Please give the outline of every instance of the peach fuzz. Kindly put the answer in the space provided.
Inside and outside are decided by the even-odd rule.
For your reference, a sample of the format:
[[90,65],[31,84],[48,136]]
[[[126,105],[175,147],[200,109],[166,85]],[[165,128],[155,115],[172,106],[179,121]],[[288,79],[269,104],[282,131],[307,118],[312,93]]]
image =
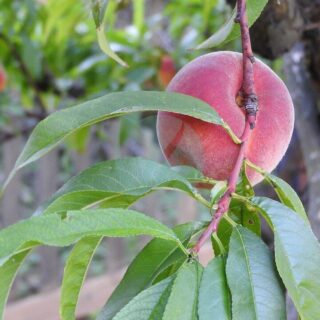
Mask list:
[[[171,165],[190,165],[196,167],[207,176],[219,180],[227,180],[235,164],[239,152],[240,146],[234,143],[230,137],[221,126],[204,122],[195,118],[167,112],[159,112],[157,120],[157,133],[160,145],[166,158]],[[186,94],[203,100],[216,110],[223,120],[228,123],[232,130],[239,137],[243,134],[245,123],[245,112],[236,104],[236,98],[242,83],[242,54],[233,52],[215,52],[197,58],[182,68],[171,81],[166,90]],[[259,110],[256,122],[256,126],[251,135],[248,145],[247,158],[256,165],[270,172],[276,167],[286,152],[292,135],[294,124],[294,107],[288,91],[282,80],[266,65],[257,58],[254,67],[255,88],[259,101]],[[262,180],[262,176],[248,167],[247,173],[252,185],[256,184]]]

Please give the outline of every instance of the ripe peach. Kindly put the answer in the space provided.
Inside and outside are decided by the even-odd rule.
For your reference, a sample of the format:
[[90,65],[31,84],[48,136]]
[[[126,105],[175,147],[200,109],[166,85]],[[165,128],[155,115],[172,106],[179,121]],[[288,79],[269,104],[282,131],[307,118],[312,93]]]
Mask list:
[[170,82],[175,75],[176,74],[176,70],[174,62],[172,58],[168,55],[164,55],[161,59],[158,75],[159,82],[161,86],[161,87],[165,88]]
[[3,66],[2,68],[0,64],[0,92],[1,92],[5,89],[6,83],[6,74],[3,68]]
[[[224,180],[228,179],[236,160],[239,150],[239,145],[235,144],[221,126],[207,123],[191,117],[165,112],[159,112],[157,122],[157,133],[161,148],[168,162],[173,165],[191,165],[202,171],[205,175],[218,180]],[[236,98],[242,83],[242,54],[230,52],[217,52],[202,56],[189,63],[179,71],[170,83],[167,90],[194,96],[206,102],[216,110],[219,114],[229,125],[239,138],[243,132],[245,124],[245,112],[236,104]],[[292,135],[294,123],[294,110],[292,100],[284,83],[269,67],[257,59],[254,68],[254,75],[256,92],[259,100],[259,111],[257,117],[256,126],[252,133],[248,146],[247,158],[252,162],[270,172],[277,166],[287,149]],[[249,168],[247,173],[251,182],[255,184],[262,180],[261,176]]]

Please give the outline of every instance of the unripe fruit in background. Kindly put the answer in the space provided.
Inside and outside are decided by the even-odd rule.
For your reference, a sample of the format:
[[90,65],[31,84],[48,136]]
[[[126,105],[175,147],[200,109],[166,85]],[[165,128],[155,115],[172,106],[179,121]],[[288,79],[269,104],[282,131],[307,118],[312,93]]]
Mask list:
[[165,55],[161,57],[160,65],[158,75],[159,82],[162,88],[165,88],[170,82],[175,75],[176,74],[176,70],[174,62],[172,58],[168,55]]
[[[165,156],[169,163],[173,165],[190,165],[196,167],[207,176],[219,180],[227,180],[235,164],[239,151],[240,145],[235,144],[225,130],[220,126],[204,122],[200,120],[186,116],[165,112],[159,112],[157,122],[157,132],[160,145]],[[186,94],[200,99],[206,102],[216,110],[223,120],[227,122],[237,136],[241,138],[245,125],[245,112],[237,105],[236,100],[243,80],[242,54],[231,52],[217,52],[202,56],[194,60],[181,69],[169,84],[167,90]],[[284,83],[269,67],[257,59],[254,68],[255,87],[259,102],[259,111],[257,115],[256,126],[251,135],[248,145],[247,158],[256,165],[270,172],[276,167],[286,152],[292,135],[294,123],[294,110],[292,100]],[[262,176],[248,168],[247,173],[251,183],[255,184],[262,180]]]
[[2,66],[0,64],[0,92],[4,91],[4,90],[6,86],[6,74]]

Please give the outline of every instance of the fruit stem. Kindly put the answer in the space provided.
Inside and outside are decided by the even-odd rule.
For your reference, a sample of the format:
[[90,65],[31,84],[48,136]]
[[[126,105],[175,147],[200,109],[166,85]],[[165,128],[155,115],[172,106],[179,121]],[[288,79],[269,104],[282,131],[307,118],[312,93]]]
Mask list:
[[244,161],[245,161],[249,140],[256,121],[256,115],[258,111],[258,100],[255,92],[254,79],[254,70],[253,65],[255,60],[253,55],[249,30],[248,21],[246,10],[246,0],[237,0],[237,14],[235,22],[240,24],[243,56],[243,79],[239,94],[243,97],[243,105],[246,115],[245,127],[242,135],[240,139],[241,143],[239,153],[236,162],[228,180],[228,187],[226,191],[217,203],[217,209],[207,229],[203,232],[195,246],[191,249],[193,254],[197,254],[203,245],[211,235],[211,234],[216,232],[220,221],[229,209],[231,198],[235,191],[239,175]]

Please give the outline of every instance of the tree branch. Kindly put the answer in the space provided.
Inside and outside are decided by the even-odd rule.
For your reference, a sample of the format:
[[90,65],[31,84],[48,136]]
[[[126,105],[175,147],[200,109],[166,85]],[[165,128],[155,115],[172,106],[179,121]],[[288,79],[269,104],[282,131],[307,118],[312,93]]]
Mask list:
[[196,245],[192,249],[192,254],[197,254],[203,245],[212,233],[216,232],[219,224],[224,215],[229,209],[232,193],[235,192],[238,179],[243,163],[246,157],[248,143],[251,133],[255,126],[256,116],[258,109],[258,100],[255,92],[254,81],[254,71],[253,67],[254,59],[252,51],[246,9],[246,0],[237,0],[237,15],[235,22],[240,24],[243,56],[243,81],[239,93],[241,97],[241,105],[244,109],[246,114],[246,119],[245,128],[241,138],[242,144],[241,142],[239,153],[234,167],[228,180],[228,186],[226,191],[217,203],[218,207],[208,227],[200,237]]
[[37,102],[42,110],[46,113],[46,108],[40,93],[40,91],[29,70],[25,64],[15,44],[11,42],[9,38],[3,33],[0,33],[0,39],[2,39],[11,51],[12,55],[19,64],[21,70],[28,84],[31,88],[33,88]]
[[320,131],[319,118],[316,106],[317,104],[317,98],[315,89],[313,86],[305,64],[306,55],[304,43],[299,43],[284,57],[284,69],[286,77],[286,81],[294,102],[295,108],[297,114],[296,121],[296,126],[299,137],[302,142],[301,145],[304,158],[307,169],[308,179],[308,208],[309,218],[311,222],[311,226],[316,236],[320,239],[320,199],[319,195],[320,185]]

